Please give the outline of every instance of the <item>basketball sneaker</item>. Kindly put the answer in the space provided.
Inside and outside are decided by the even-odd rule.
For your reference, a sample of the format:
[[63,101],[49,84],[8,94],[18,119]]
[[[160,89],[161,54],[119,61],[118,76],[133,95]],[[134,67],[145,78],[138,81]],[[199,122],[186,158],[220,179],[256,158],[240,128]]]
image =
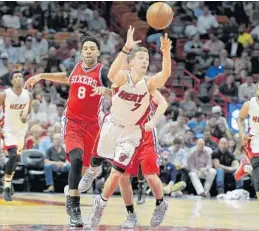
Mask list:
[[65,201],[66,213],[67,211],[68,216],[71,216],[71,202],[69,192],[69,187],[67,184],[64,189]]
[[104,208],[106,207],[106,202],[103,201],[101,197],[102,196],[96,196],[94,200],[94,203],[92,212],[89,217],[88,228],[95,230],[96,228],[99,224],[100,223]]
[[83,227],[84,225],[82,219],[80,207],[74,207],[76,208],[71,208],[70,223],[70,227]]
[[94,180],[96,178],[102,173],[102,166],[95,168],[95,171],[94,172],[89,169],[88,168],[85,174],[80,181],[78,187],[79,192],[83,192],[88,191],[91,187]]
[[239,180],[243,177],[248,174],[245,170],[244,168],[246,165],[250,165],[250,162],[248,158],[246,157],[242,159],[240,163],[239,168],[236,170],[235,175],[235,179],[238,180]]
[[151,219],[151,222],[150,223],[152,227],[154,227],[159,226],[162,222],[164,218],[166,212],[168,208],[168,202],[164,200],[163,201],[160,205],[156,206],[155,211],[154,209],[153,215]]
[[129,213],[127,217],[127,219],[121,226],[122,229],[131,229],[135,228],[138,224],[138,219],[136,214],[135,212],[133,213]]
[[12,188],[8,187],[4,189],[4,200],[7,201],[12,201],[12,198],[11,189]]

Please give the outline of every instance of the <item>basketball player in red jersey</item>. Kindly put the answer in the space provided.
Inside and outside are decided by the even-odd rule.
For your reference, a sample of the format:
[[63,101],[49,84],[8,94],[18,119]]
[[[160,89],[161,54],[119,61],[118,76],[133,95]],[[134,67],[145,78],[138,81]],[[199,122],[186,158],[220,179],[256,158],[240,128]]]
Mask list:
[[[130,54],[130,50],[134,48],[133,44],[133,40],[134,29],[130,28],[127,34],[127,40],[122,52],[117,56],[110,69],[108,76],[111,81],[117,86],[117,92],[113,97],[112,102],[111,113],[104,122],[98,144],[97,151],[98,156],[113,156],[113,168],[110,175],[105,183],[102,196],[96,196],[94,203],[93,210],[89,218],[89,227],[94,230],[98,225],[101,219],[102,213],[108,200],[113,194],[116,189],[123,174],[128,167],[135,155],[139,142],[143,137],[140,131],[145,120],[149,109],[150,97],[156,89],[162,87],[170,76],[171,72],[171,41],[167,38],[167,34],[161,38],[161,49],[163,54],[162,71],[150,77],[145,76],[149,62],[148,50],[142,47],[133,50]],[[161,224],[168,206],[167,202],[163,198],[163,191],[161,181],[157,175],[157,158],[149,162],[152,167],[148,166],[144,169],[142,169],[146,179],[151,188],[156,199],[156,206],[150,223],[153,227]],[[122,65],[127,59],[130,71],[121,69]],[[86,179],[93,174],[88,172],[84,178]],[[91,171],[95,170],[96,166],[91,166]],[[107,146],[109,142],[111,147]],[[107,155],[103,152],[106,150]]]
[[[71,163],[71,169],[69,173],[68,186],[69,184],[69,195],[67,192],[67,212],[70,216],[70,227],[82,227],[83,225],[80,207],[80,193],[78,190],[78,185],[82,175],[82,166],[88,167],[90,163],[90,159],[95,139],[99,131],[99,120],[98,116],[101,112],[102,106],[102,101],[103,97],[99,95],[92,97],[90,95],[94,87],[103,86],[108,87],[109,83],[107,76],[108,68],[97,62],[98,57],[100,54],[100,43],[96,38],[87,36],[82,40],[82,57],[83,61],[77,64],[69,76],[65,73],[44,73],[36,75],[27,80],[25,84],[25,88],[31,88],[34,84],[43,79],[71,85],[70,86],[69,95],[67,106],[63,120],[63,133],[65,146],[67,157]],[[95,171],[96,176],[100,175],[100,171]]]

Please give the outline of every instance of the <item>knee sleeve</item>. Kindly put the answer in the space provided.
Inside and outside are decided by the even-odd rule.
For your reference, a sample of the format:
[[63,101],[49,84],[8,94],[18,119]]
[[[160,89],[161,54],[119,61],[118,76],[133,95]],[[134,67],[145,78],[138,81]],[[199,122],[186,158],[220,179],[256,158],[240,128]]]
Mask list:
[[83,151],[80,149],[74,149],[68,154],[70,159],[71,164],[71,168],[69,174],[68,182],[69,186],[70,189],[74,190],[78,189],[78,185],[81,179],[82,174],[82,170],[83,160],[82,162]]
[[19,158],[17,154],[17,148],[12,148],[8,150],[8,156],[9,158],[5,166],[5,174],[10,175],[15,171],[17,164],[18,158]]
[[91,160],[91,166],[94,167],[98,167],[102,165],[104,160],[104,158],[98,157],[92,157]]

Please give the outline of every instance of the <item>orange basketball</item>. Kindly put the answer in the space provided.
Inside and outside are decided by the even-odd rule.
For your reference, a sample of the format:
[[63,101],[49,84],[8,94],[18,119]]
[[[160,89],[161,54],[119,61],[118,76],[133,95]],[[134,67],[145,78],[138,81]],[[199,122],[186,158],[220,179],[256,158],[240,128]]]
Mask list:
[[174,15],[174,13],[171,7],[167,4],[163,2],[159,2],[152,4],[149,8],[146,15],[147,21],[150,26],[156,29],[163,29],[169,26],[171,23],[173,19]]

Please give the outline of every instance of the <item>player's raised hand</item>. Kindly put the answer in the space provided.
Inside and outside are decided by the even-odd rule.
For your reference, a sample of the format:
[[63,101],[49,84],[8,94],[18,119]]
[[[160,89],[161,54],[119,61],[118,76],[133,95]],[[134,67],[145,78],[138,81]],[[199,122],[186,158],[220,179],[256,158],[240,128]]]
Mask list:
[[97,87],[93,88],[92,93],[90,96],[93,97],[91,96],[102,95],[106,94],[106,93],[108,89],[104,87],[100,86],[101,87]]
[[28,89],[32,89],[35,84],[41,80],[41,78],[40,74],[38,74],[36,75],[31,77],[25,82],[24,87],[24,88]]
[[162,52],[170,52],[171,50],[172,44],[171,46],[172,42],[168,37],[168,35],[166,32],[165,35],[160,37],[161,45],[160,49],[161,49]]
[[131,26],[130,26],[127,32],[127,39],[125,45],[126,48],[130,50],[131,49],[132,49],[138,44],[142,42],[141,40],[134,41],[134,34],[135,28]]

